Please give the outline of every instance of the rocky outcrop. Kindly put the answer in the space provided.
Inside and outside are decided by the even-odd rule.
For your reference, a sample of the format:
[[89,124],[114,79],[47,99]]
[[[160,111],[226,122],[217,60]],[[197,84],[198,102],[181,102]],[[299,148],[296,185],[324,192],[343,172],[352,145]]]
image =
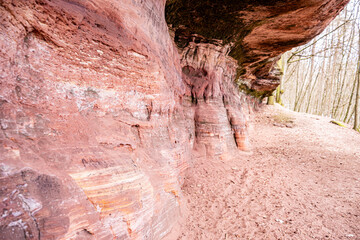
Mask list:
[[233,151],[237,149],[246,150],[250,147],[247,138],[247,117],[252,108],[249,108],[249,100],[245,94],[241,94],[235,86],[236,71],[237,67],[236,61],[228,56],[229,48],[225,46],[210,44],[192,42],[184,49],[181,60],[183,79],[186,84],[186,91],[185,96],[190,97],[195,110],[194,120],[195,124],[196,148],[205,150],[207,156],[212,157],[223,154],[237,154]]
[[171,0],[166,3],[166,19],[175,33],[174,41],[181,50],[191,42],[203,42],[214,43],[214,40],[221,40],[222,44],[230,45],[230,56],[239,62],[238,74],[241,79],[242,87],[251,92],[256,92],[260,95],[274,90],[279,83],[277,78],[268,74],[275,59],[282,53],[294,47],[305,43],[321,32],[328,23],[335,17],[348,1],[344,0],[316,1],[311,0],[299,1],[294,0],[278,1],[247,0],[243,1],[230,0],[222,1],[211,1]]
[[[143,1],[22,0],[1,0],[0,5],[0,126],[0,239],[160,239],[170,231],[178,216],[181,203],[181,186],[185,171],[199,158],[214,160],[227,158],[249,148],[247,137],[248,119],[256,100],[239,91],[235,82],[243,81],[253,90],[266,91],[277,86],[265,73],[276,55],[313,37],[338,13],[347,1],[330,1],[321,8],[322,1],[305,1],[296,4],[291,1],[264,3],[260,1],[241,3],[226,1],[220,5],[198,0],[196,8],[186,1]],[[177,48],[170,36],[165,19],[165,4],[167,4],[167,16]],[[292,22],[302,21],[300,28],[288,26],[290,17]],[[189,25],[187,21],[195,21],[202,31]],[[217,13],[216,20],[204,17],[209,15]],[[239,21],[234,11],[244,17]]]
[[0,211],[1,215],[0,239],[83,239],[142,238],[159,239],[169,231],[178,214],[181,177],[190,156],[192,147],[188,136],[192,131],[182,113],[178,98],[183,94],[183,86],[178,55],[168,35],[168,29],[163,16],[164,3],[156,1],[139,2],[127,1],[1,1],[1,94],[1,142],[0,165],[1,187]]

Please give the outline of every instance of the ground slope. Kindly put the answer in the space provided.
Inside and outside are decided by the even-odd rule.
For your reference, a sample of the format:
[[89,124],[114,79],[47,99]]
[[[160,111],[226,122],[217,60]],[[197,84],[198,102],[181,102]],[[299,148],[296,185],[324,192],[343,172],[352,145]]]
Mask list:
[[187,206],[188,217],[183,223],[179,239],[342,239],[360,239],[360,133],[329,123],[330,119],[292,112],[280,107],[270,107],[266,106],[256,114],[253,120],[253,129],[250,134],[253,147],[252,153],[240,156],[236,159],[216,162],[201,162],[191,168],[183,188],[188,201]]

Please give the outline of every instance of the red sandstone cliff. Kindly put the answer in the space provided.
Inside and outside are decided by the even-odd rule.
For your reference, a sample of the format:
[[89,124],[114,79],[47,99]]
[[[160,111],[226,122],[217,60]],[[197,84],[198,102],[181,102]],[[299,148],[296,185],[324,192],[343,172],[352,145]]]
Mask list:
[[192,6],[189,1],[169,0],[167,4],[167,16],[177,48],[169,34],[165,18],[165,1],[147,0],[98,1],[66,0],[0,0],[0,193],[0,239],[160,239],[169,232],[178,216],[181,202],[181,186],[184,172],[198,158],[225,158],[249,147],[247,141],[247,119],[256,101],[240,92],[234,83],[240,76],[251,90],[270,90],[278,83],[267,75],[273,59],[280,53],[313,37],[343,8],[347,1],[269,1],[243,1],[225,1],[221,4],[216,1],[197,1],[198,6]]

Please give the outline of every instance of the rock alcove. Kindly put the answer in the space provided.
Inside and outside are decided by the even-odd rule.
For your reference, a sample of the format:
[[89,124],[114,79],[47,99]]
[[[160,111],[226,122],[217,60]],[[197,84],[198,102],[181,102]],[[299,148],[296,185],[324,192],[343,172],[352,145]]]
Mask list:
[[313,1],[233,1],[147,0],[100,1],[64,0],[1,0],[0,5],[0,80],[0,142],[0,239],[161,239],[171,230],[178,217],[182,198],[181,187],[186,169],[199,159],[217,160],[226,158],[249,148],[247,138],[248,118],[258,101],[252,95],[262,96],[275,88],[279,81],[268,72],[277,56],[288,49],[306,42],[321,32],[346,4],[348,0]]

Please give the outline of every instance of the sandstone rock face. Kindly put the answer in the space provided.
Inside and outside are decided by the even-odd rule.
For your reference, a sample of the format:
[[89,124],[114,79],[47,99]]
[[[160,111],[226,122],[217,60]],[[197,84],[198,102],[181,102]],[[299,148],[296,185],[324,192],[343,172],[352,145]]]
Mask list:
[[[225,41],[217,35],[210,39],[201,32],[191,31],[187,35],[179,34],[190,29],[179,20],[179,26],[172,25],[174,39],[179,46],[179,39],[186,39],[185,44],[176,49],[165,20],[165,1],[114,0],[0,0],[0,202],[0,239],[160,239],[170,231],[178,216],[182,199],[181,186],[185,171],[198,157],[213,160],[229,157],[249,148],[247,137],[247,120],[257,102],[249,96],[239,92],[235,82],[239,76],[239,60],[231,53],[235,50],[233,41]],[[268,4],[256,0],[254,6],[239,4],[248,23],[240,22],[236,27],[247,29],[251,22],[265,14],[273,16],[273,23],[259,24],[251,31],[244,31],[241,46],[245,46],[243,68],[251,70],[248,80],[258,91],[277,85],[269,77],[251,77],[259,61],[269,63],[271,59],[289,47],[308,40],[322,29],[344,5],[346,1],[328,1],[319,17],[311,15],[324,1],[306,1],[291,8],[291,12],[280,11],[288,5]],[[282,26],[297,11],[307,11],[300,20],[307,20],[307,30],[296,35],[294,29]],[[281,42],[291,35],[296,42],[283,48],[276,37],[276,31],[281,31]],[[225,1],[221,13],[234,8]],[[220,23],[230,21],[228,16],[219,14]],[[234,32],[222,32],[230,39]],[[183,2],[168,1],[167,9],[172,4]],[[200,7],[204,7],[205,1],[198,1]],[[214,26],[209,23],[208,32]],[[187,15],[180,11],[177,16]],[[267,32],[265,39],[261,36]]]
[[258,91],[268,92],[274,90],[279,83],[278,79],[268,75],[274,61],[281,53],[308,41],[321,32],[324,28],[343,8],[348,1],[344,0],[317,1],[311,0],[300,1],[294,0],[287,0],[283,1],[277,0],[268,1],[258,0],[251,0],[239,1],[235,0],[213,1],[169,0],[166,6],[166,19],[175,33],[174,39],[178,47],[182,49],[192,41],[213,43],[215,39],[230,46],[230,55],[239,62],[238,72],[241,77],[243,85],[250,91]]
[[171,42],[163,15],[165,3],[157,1],[138,2],[128,1],[17,1],[1,1],[1,117],[1,174],[1,215],[0,239],[87,239],[138,238],[159,239],[169,231],[177,215],[176,209],[179,203],[181,176],[190,157],[192,147],[189,140],[192,129],[183,115],[179,100],[184,91],[178,54]]
[[247,118],[252,109],[249,106],[250,101],[245,94],[240,94],[234,84],[237,65],[235,60],[228,56],[229,47],[210,44],[192,42],[183,50],[181,61],[183,75],[183,79],[186,84],[186,91],[185,96],[191,97],[195,112],[194,118],[195,122],[196,150],[203,149],[208,157],[219,156],[223,154],[236,154],[236,149],[246,150],[250,147],[247,138]]

